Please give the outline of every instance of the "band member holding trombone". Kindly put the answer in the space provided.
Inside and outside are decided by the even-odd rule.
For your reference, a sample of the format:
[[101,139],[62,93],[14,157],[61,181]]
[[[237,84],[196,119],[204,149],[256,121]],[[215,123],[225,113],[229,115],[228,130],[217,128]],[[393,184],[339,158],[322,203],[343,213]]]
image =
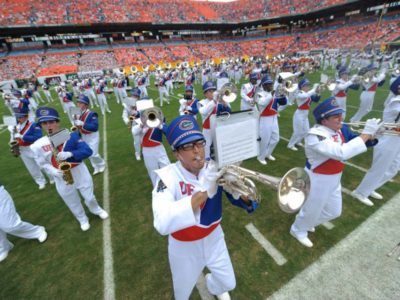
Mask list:
[[[92,154],[92,150],[81,138],[79,132],[75,131],[70,134],[68,139],[63,143],[56,147],[53,146],[49,136],[60,132],[60,120],[58,112],[55,109],[47,107],[40,107],[36,113],[38,122],[48,135],[42,137],[30,146],[37,158],[37,160],[41,167],[54,177],[56,188],[58,193],[80,224],[81,230],[86,232],[90,227],[89,220],[82,205],[78,190],[84,199],[86,205],[92,214],[98,215],[102,219],[108,218],[108,213],[100,207],[94,194],[93,180],[83,160],[87,158]],[[67,182],[63,171],[59,168],[62,162],[66,162],[70,164],[70,175],[73,181]]]
[[77,105],[81,110],[81,115],[78,120],[74,120],[74,124],[79,130],[81,134],[82,138],[89,146],[93,152],[89,159],[94,169],[93,175],[104,172],[106,165],[104,160],[98,152],[99,143],[98,120],[98,116],[96,112],[93,112],[88,109],[90,102],[89,98],[81,93],[77,100]]
[[[40,190],[44,189],[46,184],[46,180],[40,168],[35,159],[34,154],[30,148],[30,145],[34,143],[37,140],[42,137],[42,132],[40,126],[34,122],[28,120],[29,109],[25,105],[20,108],[14,108],[14,115],[17,120],[17,126],[8,126],[11,133],[11,140],[15,140],[18,144],[18,151],[21,158],[28,171],[34,180],[38,185]],[[50,181],[53,182],[52,178]]]
[[193,97],[193,86],[189,85],[191,86],[185,86],[185,92],[182,99],[179,100],[180,105],[179,110],[179,114],[181,115],[188,114],[194,116],[196,119],[196,115],[199,111],[199,100]]
[[358,187],[353,191],[351,195],[366,205],[373,206],[373,202],[367,197],[371,196],[371,197],[379,200],[383,198],[379,193],[374,191],[379,188],[394,177],[400,171],[400,77],[396,77],[398,78],[391,84],[390,89],[394,95],[385,107],[383,115],[384,128],[387,124],[391,125],[379,138],[379,143],[374,147],[373,154],[373,159],[371,167],[365,175]]
[[[236,281],[232,265],[224,238],[224,234],[220,224],[222,216],[222,200],[223,188],[217,185],[217,180],[222,174],[217,170],[216,165],[213,161],[206,163],[205,148],[206,142],[195,119],[190,115],[176,117],[169,125],[166,131],[166,136],[178,162],[169,165],[156,171],[157,181],[152,194],[152,204],[155,228],[161,235],[169,235],[168,255],[173,282],[175,300],[185,300],[189,298],[199,276],[205,266],[212,272],[206,275],[206,284],[210,294],[217,295],[218,299],[230,299],[228,291],[235,289]],[[256,209],[257,204],[249,199],[235,198],[230,194],[226,193],[227,198],[232,204],[245,209],[250,213]]]
[[347,160],[367,150],[366,142],[372,139],[382,125],[377,119],[371,119],[367,121],[365,127],[360,135],[349,140],[350,131],[341,130],[343,121],[342,116],[343,110],[337,103],[334,97],[330,97],[318,105],[313,112],[316,123],[309,131],[305,139],[305,151],[307,159],[306,171],[309,173],[311,187],[309,195],[291,227],[290,232],[301,244],[307,247],[311,247],[314,245],[308,237],[308,232],[313,232],[316,226],[339,217],[342,211],[341,178],[344,167],[343,161]]
[[21,220],[21,219],[15,208],[13,200],[11,196],[4,187],[0,181],[0,262],[6,259],[10,250],[15,246],[7,239],[7,234],[9,234],[23,238],[30,239],[36,239],[42,244],[47,238],[47,232],[43,226],[33,225],[30,223]]

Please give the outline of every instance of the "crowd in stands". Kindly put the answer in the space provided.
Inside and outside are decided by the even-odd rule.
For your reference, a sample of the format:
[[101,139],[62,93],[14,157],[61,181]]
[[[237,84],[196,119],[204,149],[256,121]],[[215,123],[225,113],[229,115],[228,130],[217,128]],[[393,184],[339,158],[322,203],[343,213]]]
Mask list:
[[390,41],[399,36],[400,25],[398,21],[383,22],[378,28],[376,23],[372,23],[332,28],[324,30],[300,32],[277,36],[273,36],[261,39],[221,40],[212,41],[208,40],[191,42],[174,43],[169,45],[164,43],[146,47],[140,44],[136,47],[117,48],[104,50],[85,51],[81,50],[73,53],[60,53],[25,56],[6,56],[0,57],[0,81],[10,79],[27,78],[33,75],[47,75],[60,73],[60,68],[64,68],[63,71],[68,72],[86,71],[117,68],[125,66],[157,64],[178,61],[205,60],[214,57],[225,57],[262,56],[268,55],[272,56],[283,53],[291,53],[299,51],[303,51],[338,48],[362,49],[369,44],[374,41],[376,45]]
[[261,0],[257,1],[247,0],[238,0],[226,3],[202,1],[180,0],[101,0],[90,1],[68,0],[38,0],[34,1],[26,0],[11,1],[7,0],[0,0],[0,26],[27,25],[40,25],[49,24],[53,25],[70,24],[115,23],[137,22],[168,23],[236,22],[274,17],[278,16],[303,13],[349,2],[349,0],[283,0],[277,1]]

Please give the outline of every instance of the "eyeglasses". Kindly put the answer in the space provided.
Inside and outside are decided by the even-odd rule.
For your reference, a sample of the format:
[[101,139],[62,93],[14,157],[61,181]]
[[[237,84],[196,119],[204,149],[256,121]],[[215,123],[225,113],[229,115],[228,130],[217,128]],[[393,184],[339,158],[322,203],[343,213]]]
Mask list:
[[179,147],[178,149],[182,149],[184,151],[189,151],[194,149],[194,147],[200,148],[204,148],[206,144],[206,141],[203,139],[202,139],[194,142],[185,144]]

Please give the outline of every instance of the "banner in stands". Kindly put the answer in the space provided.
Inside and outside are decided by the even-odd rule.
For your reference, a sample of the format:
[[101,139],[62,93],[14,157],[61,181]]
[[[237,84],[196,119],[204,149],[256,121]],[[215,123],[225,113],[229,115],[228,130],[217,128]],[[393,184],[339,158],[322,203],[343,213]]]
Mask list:
[[40,84],[46,83],[48,85],[58,85],[60,82],[65,81],[66,81],[66,75],[62,74],[55,76],[44,76],[38,77],[38,80]]
[[29,81],[26,79],[16,79],[15,81],[17,85],[18,88],[22,88],[26,86],[27,86]]
[[1,81],[0,84],[0,89],[1,91],[10,90],[17,87],[17,83],[13,80],[7,80],[5,81]]
[[71,81],[75,79],[78,79],[78,74],[76,73],[70,73],[72,74],[67,74],[65,75],[67,80],[70,80]]
[[99,70],[95,71],[79,72],[77,73],[79,78],[82,79],[86,78],[91,77],[103,76],[103,72],[102,70]]

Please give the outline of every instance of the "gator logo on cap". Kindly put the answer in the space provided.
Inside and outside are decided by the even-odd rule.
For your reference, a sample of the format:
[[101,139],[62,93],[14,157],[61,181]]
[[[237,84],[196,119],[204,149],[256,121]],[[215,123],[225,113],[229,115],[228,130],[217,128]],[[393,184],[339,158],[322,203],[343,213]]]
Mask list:
[[41,116],[45,116],[49,115],[49,111],[47,110],[41,110],[40,113]]
[[194,125],[192,121],[190,120],[183,120],[179,125],[179,129],[183,130],[187,131],[185,130],[190,130],[194,128]]
[[333,98],[330,103],[332,106],[339,106],[335,98]]

